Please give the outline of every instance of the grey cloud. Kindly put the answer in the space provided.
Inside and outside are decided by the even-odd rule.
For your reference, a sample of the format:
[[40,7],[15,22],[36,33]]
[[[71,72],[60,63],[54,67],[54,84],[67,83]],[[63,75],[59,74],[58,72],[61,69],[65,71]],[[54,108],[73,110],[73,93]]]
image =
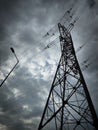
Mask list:
[[89,5],[91,8],[96,4],[95,0],[88,0]]
[[[8,126],[8,129],[28,129],[28,130],[32,128],[29,126],[25,126],[25,123],[21,122],[20,119],[26,119],[28,120],[35,117],[36,119],[37,115],[39,117],[41,115],[43,107],[41,105],[41,100],[42,100],[38,95],[37,93],[40,92],[43,86],[43,84],[44,81],[41,80],[37,81],[31,78],[31,75],[25,71],[23,71],[27,68],[22,69],[15,75],[19,75],[13,80],[12,78],[14,77],[10,77],[9,82],[10,83],[9,85],[11,89],[9,89],[5,88],[8,90],[6,94],[5,90],[0,96],[3,100],[0,100],[0,104],[1,112],[4,113],[0,118],[2,124]],[[22,95],[16,98],[13,92],[10,90],[14,88],[18,89],[20,90]],[[26,105],[29,107],[27,109],[23,109],[23,106]],[[10,98],[7,97],[11,96],[10,97]],[[3,119],[7,118],[6,119],[6,120]],[[15,121],[16,119],[17,121],[17,122]],[[11,124],[8,123],[11,122]],[[23,84],[24,81],[24,86]],[[18,81],[18,85],[17,83]],[[4,85],[3,87],[5,87]],[[38,82],[40,83],[37,83]],[[33,124],[33,121],[32,122]],[[29,127],[31,128],[28,128]]]
[[[12,55],[9,48],[11,47],[15,47],[16,53],[20,60],[19,67],[15,69],[14,74],[9,77],[6,84],[4,84],[0,90],[0,123],[7,126],[7,130],[17,130],[15,129],[26,130],[37,129],[39,121],[37,118],[40,118],[42,114],[44,108],[45,102],[49,92],[53,76],[53,74],[50,75],[51,69],[52,71],[53,65],[48,61],[56,56],[56,48],[50,49],[50,51],[42,53],[39,53],[38,49],[42,47],[40,43],[41,36],[50,28],[50,26],[54,25],[63,14],[66,10],[70,8],[73,4],[76,11],[80,6],[83,6],[81,1],[81,5],[77,5],[78,0],[69,0],[71,1],[63,0],[59,1],[59,0],[28,0],[29,1],[23,0],[10,0],[10,2],[7,0],[0,0],[0,57],[0,61],[1,71],[3,71],[2,67],[8,69],[7,65],[10,66],[8,61],[9,59],[13,61]],[[76,27],[73,30],[72,37],[76,34],[77,37],[80,38],[80,42],[90,42],[78,54],[79,62],[81,62],[92,53],[92,51],[98,55],[98,50],[97,45],[98,41],[97,37],[98,33],[97,21],[98,23],[97,14],[97,9],[94,4],[93,6],[84,10],[79,22],[76,23]],[[94,103],[97,113],[98,113],[97,101],[94,100],[98,97],[97,91],[97,87],[98,68],[98,64],[97,59],[84,73],[90,90],[90,93],[95,92],[96,96],[91,95],[93,100],[95,101]],[[44,76],[41,72],[41,70],[51,76],[49,78],[44,80]],[[93,1],[87,0],[87,3],[84,8],[88,7]],[[39,61],[43,56],[44,62],[43,66]],[[43,46],[47,44],[45,42],[43,39]],[[79,10],[77,10],[77,14],[81,13]],[[36,68],[32,68],[34,63],[35,67]],[[36,77],[32,72],[36,73]],[[30,123],[25,121],[30,120]],[[76,45],[78,46],[81,44],[79,43]],[[30,71],[30,65],[32,66]],[[38,51],[38,56],[37,54]],[[91,82],[88,81],[93,81]]]

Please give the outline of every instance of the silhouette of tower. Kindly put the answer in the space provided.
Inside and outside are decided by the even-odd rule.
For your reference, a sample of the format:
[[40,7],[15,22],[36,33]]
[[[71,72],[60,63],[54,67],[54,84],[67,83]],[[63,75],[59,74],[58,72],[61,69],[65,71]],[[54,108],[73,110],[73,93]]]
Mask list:
[[[44,110],[39,126],[38,130],[51,130],[89,130],[98,130],[97,123],[97,116],[91,99],[83,76],[78,62],[76,56],[74,49],[73,44],[72,38],[69,29],[67,29],[62,25],[59,22],[58,26],[60,34],[60,39],[61,53],[61,57],[56,71],[52,85],[50,91]],[[71,27],[74,25],[72,24],[71,23],[72,26]]]

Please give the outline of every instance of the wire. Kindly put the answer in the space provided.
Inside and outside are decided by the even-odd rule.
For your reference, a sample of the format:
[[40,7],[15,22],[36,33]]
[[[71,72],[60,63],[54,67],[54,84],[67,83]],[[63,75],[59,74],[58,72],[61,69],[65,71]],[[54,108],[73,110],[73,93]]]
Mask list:
[[[95,56],[94,59],[93,57],[91,61],[90,59],[90,62],[88,62],[90,58],[91,59],[90,56],[86,61],[85,59],[82,69],[82,71],[86,70],[90,65],[94,63],[93,61],[98,58],[98,56]],[[85,63],[86,63],[86,64],[85,65]]]
[[76,53],[78,53],[85,45],[89,43],[90,42],[87,42],[85,43],[79,47],[77,48]]
[[[70,8],[70,9],[66,11],[62,17],[60,19],[58,23],[61,22],[59,23],[65,24],[67,21],[68,19],[68,22],[71,21],[71,20],[73,16],[73,12],[71,15],[72,8]],[[56,32],[58,28],[58,24],[55,24],[43,37],[43,38],[55,35]]]

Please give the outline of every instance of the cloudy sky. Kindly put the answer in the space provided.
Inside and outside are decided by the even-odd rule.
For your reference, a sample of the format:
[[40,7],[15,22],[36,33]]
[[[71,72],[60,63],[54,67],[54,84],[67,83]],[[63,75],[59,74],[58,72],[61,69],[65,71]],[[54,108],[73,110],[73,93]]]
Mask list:
[[[73,7],[73,11],[74,17],[79,17],[79,19],[75,25],[75,26],[71,32],[74,44],[75,50],[79,50],[78,48],[83,45],[84,45],[82,49],[77,52],[77,57],[89,90],[96,111],[98,116],[98,54],[98,6],[98,1],[96,0],[36,0],[0,0],[0,84],[12,68],[15,65],[16,61],[15,57],[11,51],[9,47],[13,47],[19,60],[19,63],[13,72],[2,86],[0,89],[0,130],[37,130],[39,123],[44,107],[51,85],[53,78],[60,56],[59,40],[57,39],[54,45],[48,49],[44,50],[44,49],[51,40],[51,37],[43,37],[47,32],[51,28],[56,24],[57,24],[59,20],[63,15],[69,8]],[[85,65],[84,67],[82,62],[88,59],[86,65],[88,66],[85,70]],[[54,32],[55,35],[54,38],[58,35]]]

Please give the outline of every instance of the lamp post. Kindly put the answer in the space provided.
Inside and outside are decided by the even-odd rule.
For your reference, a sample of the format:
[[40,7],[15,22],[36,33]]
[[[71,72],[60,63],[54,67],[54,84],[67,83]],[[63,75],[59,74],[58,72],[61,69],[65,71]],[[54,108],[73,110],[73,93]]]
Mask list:
[[17,61],[15,65],[13,67],[5,78],[0,85],[0,88],[3,84],[7,79],[11,73],[15,68],[19,62],[19,59],[17,57],[15,52],[13,48],[12,47],[10,48],[15,57]]

